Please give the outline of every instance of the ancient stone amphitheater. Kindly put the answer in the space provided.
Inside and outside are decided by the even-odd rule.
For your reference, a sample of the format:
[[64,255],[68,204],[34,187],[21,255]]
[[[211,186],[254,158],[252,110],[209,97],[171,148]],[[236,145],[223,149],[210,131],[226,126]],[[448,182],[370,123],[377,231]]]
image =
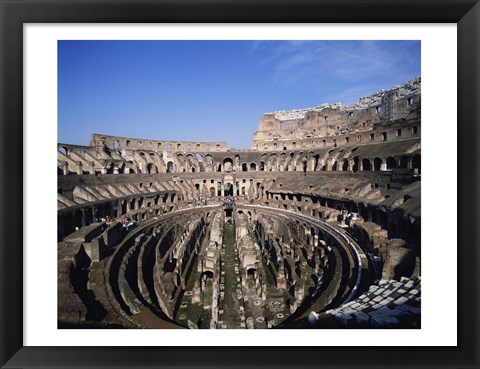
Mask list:
[[361,98],[356,105],[323,104],[313,108],[263,114],[250,149],[228,149],[225,142],[175,142],[92,134],[88,147],[58,143],[58,325],[62,328],[420,328],[420,278],[421,80],[417,78],[402,85]]

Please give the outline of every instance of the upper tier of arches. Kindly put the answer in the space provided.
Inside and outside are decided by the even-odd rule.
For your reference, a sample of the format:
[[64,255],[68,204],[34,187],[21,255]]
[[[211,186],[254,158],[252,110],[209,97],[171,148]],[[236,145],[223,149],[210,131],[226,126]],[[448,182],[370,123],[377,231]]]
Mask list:
[[82,175],[135,174],[217,172],[230,173],[234,172],[289,171],[310,172],[333,171],[386,171],[396,169],[413,169],[419,174],[421,170],[421,146],[419,138],[387,143],[369,144],[347,147],[318,149],[312,150],[288,150],[269,152],[209,152],[205,153],[195,152],[176,152],[171,154],[150,150],[111,150],[106,147],[88,147],[59,144],[57,156],[58,175]]

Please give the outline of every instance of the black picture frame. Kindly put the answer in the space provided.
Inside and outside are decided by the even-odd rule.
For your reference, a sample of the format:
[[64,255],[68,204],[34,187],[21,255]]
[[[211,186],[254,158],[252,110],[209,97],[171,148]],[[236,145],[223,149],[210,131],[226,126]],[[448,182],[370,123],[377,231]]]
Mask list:
[[[0,365],[4,368],[214,368],[321,368],[479,368],[479,231],[479,157],[480,5],[477,0],[394,0],[372,1],[363,0],[289,1],[274,0],[248,1],[204,0],[94,1],[0,0],[1,28],[0,149]],[[23,233],[23,190],[23,23],[142,23],[152,23],[355,23],[457,23],[458,37],[458,221],[458,346],[451,347],[376,347],[376,342],[364,342],[364,347],[39,347],[23,346]],[[446,169],[446,175],[455,175],[453,168]]]

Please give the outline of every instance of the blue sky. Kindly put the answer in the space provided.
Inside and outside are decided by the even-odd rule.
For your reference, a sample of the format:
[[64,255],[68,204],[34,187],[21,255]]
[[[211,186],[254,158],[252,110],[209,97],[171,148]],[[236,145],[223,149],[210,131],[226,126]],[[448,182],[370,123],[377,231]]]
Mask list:
[[252,136],[264,112],[311,107],[328,102],[355,103],[362,96],[403,83],[421,74],[420,41],[58,41],[58,142],[87,145],[91,134],[96,133],[138,138],[185,141],[226,141],[229,148],[250,148]]

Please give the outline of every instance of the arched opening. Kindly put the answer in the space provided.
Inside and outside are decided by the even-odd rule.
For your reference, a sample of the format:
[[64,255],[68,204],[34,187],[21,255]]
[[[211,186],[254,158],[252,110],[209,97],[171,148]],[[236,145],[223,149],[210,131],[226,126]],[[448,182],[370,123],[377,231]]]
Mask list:
[[210,196],[213,197],[215,196],[215,187],[210,187],[209,192],[210,192]]
[[251,163],[250,166],[250,171],[256,171],[256,164],[255,163]]
[[343,160],[342,171],[348,171],[349,164],[347,159],[345,159]]
[[68,149],[66,147],[62,146],[61,145],[58,149],[58,151],[62,154],[66,156],[68,156]]
[[400,168],[407,169],[408,167],[408,157],[406,156],[402,156],[400,159]]
[[228,158],[227,158],[223,160],[224,172],[232,172],[233,168],[233,163],[232,159]]
[[198,192],[200,189],[200,184],[196,183],[198,184],[195,184],[196,191]]
[[128,162],[128,166],[130,174],[132,174],[136,173],[136,167],[133,162],[134,161],[129,160]]
[[362,165],[363,171],[367,171],[371,170],[371,167],[370,160],[366,158],[365,158],[363,159],[362,160]]
[[255,282],[255,278],[256,270],[253,268],[248,268],[247,273],[247,283],[254,284]]
[[154,164],[150,163],[148,164],[147,165],[147,174],[151,174],[153,173],[152,168],[153,170],[153,165]]
[[211,170],[213,165],[213,160],[211,156],[210,155],[206,155],[205,158],[206,164],[208,169]]
[[171,173],[173,172],[173,168],[174,166],[172,161],[168,161],[167,164],[167,173]]
[[419,174],[421,174],[421,155],[417,154],[416,156],[415,154],[412,160],[412,168]]
[[130,202],[130,210],[134,210],[135,208],[135,200],[133,197]]
[[381,170],[381,166],[382,162],[381,158],[376,157],[374,160],[374,169],[375,171],[379,171]]
[[226,182],[224,186],[224,196],[233,196],[233,184],[229,182]]
[[332,169],[330,170],[334,171],[337,171],[338,167],[337,161],[334,161],[333,166],[332,164]]
[[200,280],[202,289],[211,288],[212,288],[213,280],[213,276],[214,278],[213,272],[209,271],[202,272]]
[[248,164],[244,163],[242,165],[242,171],[245,172],[247,171],[247,165]]
[[386,161],[387,169],[391,169],[390,170],[395,168],[396,166],[396,160],[392,157],[388,157]]

